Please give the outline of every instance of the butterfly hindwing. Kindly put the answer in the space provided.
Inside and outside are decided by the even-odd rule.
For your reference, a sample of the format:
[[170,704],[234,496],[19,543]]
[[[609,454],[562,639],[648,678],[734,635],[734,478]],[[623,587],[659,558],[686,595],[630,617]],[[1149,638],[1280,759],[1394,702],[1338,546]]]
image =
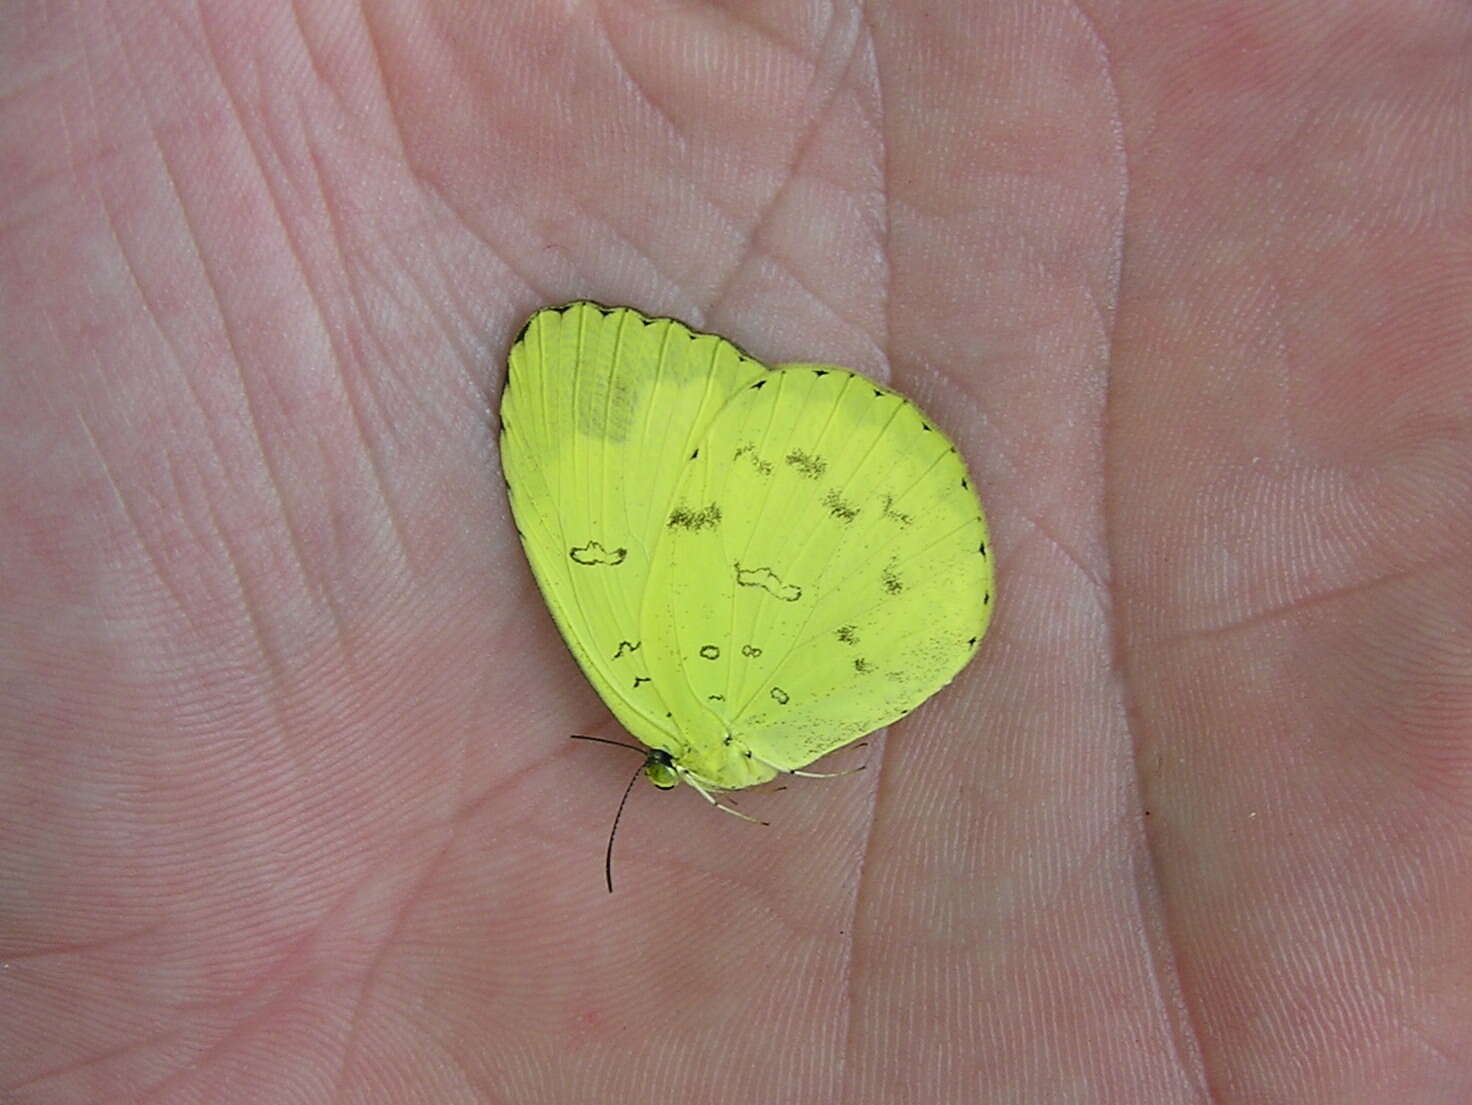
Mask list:
[[744,786],[780,770],[798,768],[906,714],[951,680],[973,655],[990,619],[992,580],[986,525],[963,462],[950,441],[908,399],[841,368],[790,364],[754,380],[730,398],[702,435],[696,455],[685,464],[654,555],[642,620],[644,640],[659,663],[682,671],[669,703],[679,725],[702,733],[723,732],[731,739],[687,765],[715,786]]

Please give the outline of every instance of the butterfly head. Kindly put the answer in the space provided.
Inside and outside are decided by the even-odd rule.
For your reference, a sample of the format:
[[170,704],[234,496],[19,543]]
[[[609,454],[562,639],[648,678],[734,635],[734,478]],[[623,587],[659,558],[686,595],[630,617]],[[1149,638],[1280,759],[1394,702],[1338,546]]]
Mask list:
[[669,752],[657,749],[649,751],[643,767],[643,774],[653,785],[661,789],[671,789],[679,783],[679,775]]

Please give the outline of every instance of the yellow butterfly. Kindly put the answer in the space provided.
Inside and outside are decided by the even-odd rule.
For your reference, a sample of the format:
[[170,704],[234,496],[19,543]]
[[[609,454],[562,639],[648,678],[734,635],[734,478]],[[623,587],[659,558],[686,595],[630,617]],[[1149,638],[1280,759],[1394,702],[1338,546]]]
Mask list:
[[791,773],[910,712],[947,683],[972,658],[988,626],[993,598],[992,562],[984,514],[957,449],[910,400],[843,368],[817,364],[763,365],[723,338],[627,308],[576,302],[536,311],[511,347],[501,411],[501,458],[513,515],[535,578],[569,649],[618,721],[650,750],[642,772],[662,789],[683,780],[719,806],[716,795]]

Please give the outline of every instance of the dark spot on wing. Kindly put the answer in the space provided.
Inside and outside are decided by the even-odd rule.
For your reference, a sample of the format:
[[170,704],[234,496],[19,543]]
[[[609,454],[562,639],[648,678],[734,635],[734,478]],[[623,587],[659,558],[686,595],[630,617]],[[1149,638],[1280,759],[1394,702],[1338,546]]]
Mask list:
[[825,475],[827,464],[824,458],[810,454],[798,449],[794,449],[784,458],[786,463],[804,477],[811,479],[817,479]]
[[624,562],[627,554],[627,549],[622,547],[612,550],[606,550],[599,541],[591,541],[584,545],[571,548],[569,555],[576,563],[586,566],[602,565],[615,566]]
[[830,489],[825,495],[822,501],[832,516],[845,523],[850,523],[855,520],[860,512],[858,508],[849,503],[844,501],[837,491]]
[[719,504],[712,503],[696,512],[682,505],[673,510],[667,523],[669,527],[695,531],[712,528],[720,524],[722,516]]
[[884,494],[883,516],[903,527],[909,527],[914,519],[907,513],[894,510],[894,499],[892,495]]
[[882,585],[886,593],[892,595],[901,593],[905,586],[895,570],[894,565],[890,564],[884,568],[881,575]]
[[754,443],[748,442],[737,449],[733,455],[733,462],[740,459],[744,456],[749,456],[751,464],[758,474],[765,476],[771,475],[774,466],[759,455]]
[[753,569],[743,569],[738,562],[735,566],[738,586],[757,588],[765,591],[781,601],[794,602],[801,598],[802,592],[800,587],[785,583],[768,567]]

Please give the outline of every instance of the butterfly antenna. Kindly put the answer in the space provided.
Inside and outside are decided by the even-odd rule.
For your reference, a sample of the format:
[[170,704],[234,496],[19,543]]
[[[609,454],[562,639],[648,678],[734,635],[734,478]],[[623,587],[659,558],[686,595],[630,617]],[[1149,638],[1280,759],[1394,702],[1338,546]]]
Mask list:
[[624,742],[594,736],[578,735],[570,735],[570,739],[577,739],[632,749],[641,753],[647,754],[647,750],[640,746]]
[[[612,862],[613,846],[617,828],[626,803],[635,783],[644,770],[642,765],[631,778],[620,801],[609,835],[605,859],[605,870],[606,882],[609,893],[613,894],[612,871]],[[570,735],[570,739],[578,739],[627,748],[647,754],[647,750],[639,746],[605,738],[582,735]]]
[[626,803],[631,792],[640,775],[644,770],[642,765],[631,778],[620,801],[609,835],[605,859],[605,869],[606,883],[609,893],[613,894],[612,867],[613,846],[618,825]]

